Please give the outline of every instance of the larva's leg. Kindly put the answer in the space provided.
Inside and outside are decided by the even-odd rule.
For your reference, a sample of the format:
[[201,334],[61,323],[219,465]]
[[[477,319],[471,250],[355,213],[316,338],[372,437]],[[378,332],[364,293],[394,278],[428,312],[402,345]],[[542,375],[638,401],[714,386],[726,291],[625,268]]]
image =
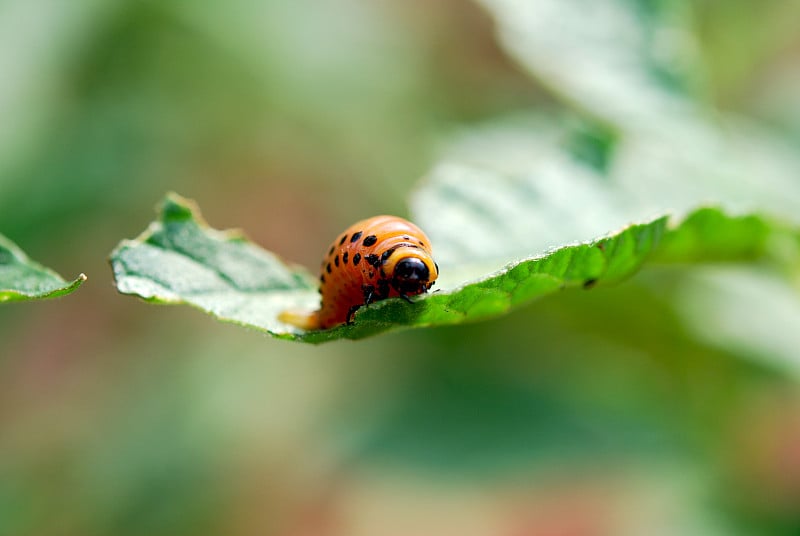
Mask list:
[[375,286],[368,284],[362,285],[362,289],[364,300],[364,305],[368,305],[374,301],[375,293]]
[[349,308],[346,318],[346,324],[351,325],[353,324],[352,318],[354,314],[361,306],[359,305],[354,305]]

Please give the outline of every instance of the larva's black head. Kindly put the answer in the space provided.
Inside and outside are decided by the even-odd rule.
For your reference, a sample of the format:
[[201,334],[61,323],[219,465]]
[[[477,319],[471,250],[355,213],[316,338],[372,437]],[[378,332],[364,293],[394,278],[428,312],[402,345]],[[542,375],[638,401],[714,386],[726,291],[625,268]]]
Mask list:
[[416,257],[407,257],[400,260],[395,264],[392,279],[392,284],[399,293],[409,295],[419,294],[426,291],[429,286],[430,274],[430,270],[424,261]]

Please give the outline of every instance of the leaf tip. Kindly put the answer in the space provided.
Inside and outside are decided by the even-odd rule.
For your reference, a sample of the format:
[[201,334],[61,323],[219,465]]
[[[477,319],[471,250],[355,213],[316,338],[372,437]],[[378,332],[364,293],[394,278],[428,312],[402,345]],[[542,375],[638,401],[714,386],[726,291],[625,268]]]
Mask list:
[[192,220],[203,221],[200,212],[199,208],[195,201],[184,197],[174,192],[169,192],[165,197],[161,204],[160,211],[162,222],[176,222]]

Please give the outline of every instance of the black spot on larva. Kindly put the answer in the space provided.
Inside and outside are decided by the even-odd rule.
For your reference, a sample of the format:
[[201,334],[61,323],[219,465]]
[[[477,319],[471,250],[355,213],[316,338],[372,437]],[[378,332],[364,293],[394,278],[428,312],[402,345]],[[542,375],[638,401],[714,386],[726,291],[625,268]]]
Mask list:
[[437,276],[439,273],[439,268],[437,263],[435,261],[434,264],[436,271]]
[[359,264],[361,259],[361,255],[360,253],[356,253],[353,257],[353,264],[354,266]]
[[338,267],[340,263],[338,254],[334,259],[334,263],[336,267]]
[[405,240],[411,240],[411,237],[407,235],[404,235],[403,238]]
[[343,263],[347,264],[349,259],[349,254],[346,250],[342,255],[342,259]]
[[362,231],[357,231],[359,232],[354,233],[351,238],[350,241],[352,243],[357,241],[362,235]]
[[589,289],[593,287],[597,283],[597,279],[595,278],[591,278],[586,280],[583,284],[583,288],[585,289]]
[[339,242],[340,247],[342,245],[343,245],[347,238],[347,234],[343,235]]
[[375,254],[371,254],[364,257],[366,262],[372,266],[375,267],[379,266],[380,262],[380,257]]
[[328,253],[329,256],[333,254],[335,247],[336,246],[332,245],[331,246]]
[[323,274],[321,274],[319,280],[320,278],[320,281],[323,285],[325,282],[325,275]]
[[363,244],[365,247],[369,247],[377,243],[377,236],[375,235],[369,235],[363,239]]
[[396,248],[392,248],[387,250],[381,255],[381,264],[385,264],[390,256],[392,255]]
[[374,277],[375,273],[375,272],[371,270],[368,272],[368,276],[370,279]]
[[326,267],[327,274],[332,272],[332,268],[330,263],[328,263]]
[[424,248],[425,246],[424,242],[420,241],[419,240],[419,245]]

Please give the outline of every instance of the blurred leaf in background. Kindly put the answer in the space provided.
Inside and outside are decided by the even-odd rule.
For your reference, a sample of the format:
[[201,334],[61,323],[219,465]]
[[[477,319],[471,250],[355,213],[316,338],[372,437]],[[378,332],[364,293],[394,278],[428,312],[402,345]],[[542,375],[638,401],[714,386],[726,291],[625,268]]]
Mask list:
[[[0,114],[0,230],[62,273],[79,268],[96,277],[68,299],[0,308],[0,533],[19,534],[553,534],[796,534],[800,525],[799,427],[796,244],[780,238],[767,246],[780,265],[734,269],[720,261],[700,270],[676,264],[650,268],[620,286],[553,295],[499,320],[312,347],[275,341],[179,308],[155,308],[117,297],[104,257],[123,236],[134,236],[152,216],[152,202],[171,189],[196,199],[216,227],[243,227],[255,242],[294,262],[315,266],[332,233],[359,218],[382,212],[404,213],[408,190],[425,174],[413,197],[410,214],[432,235],[447,237],[455,220],[435,216],[443,185],[490,190],[498,180],[525,185],[541,201],[514,216],[530,241],[516,241],[529,255],[567,241],[589,239],[669,210],[679,214],[710,202],[736,214],[754,211],[795,227],[799,194],[797,90],[800,5],[795,2],[587,0],[384,2],[350,0],[202,3],[8,0],[0,5]],[[510,251],[486,251],[488,265],[505,262]]]

